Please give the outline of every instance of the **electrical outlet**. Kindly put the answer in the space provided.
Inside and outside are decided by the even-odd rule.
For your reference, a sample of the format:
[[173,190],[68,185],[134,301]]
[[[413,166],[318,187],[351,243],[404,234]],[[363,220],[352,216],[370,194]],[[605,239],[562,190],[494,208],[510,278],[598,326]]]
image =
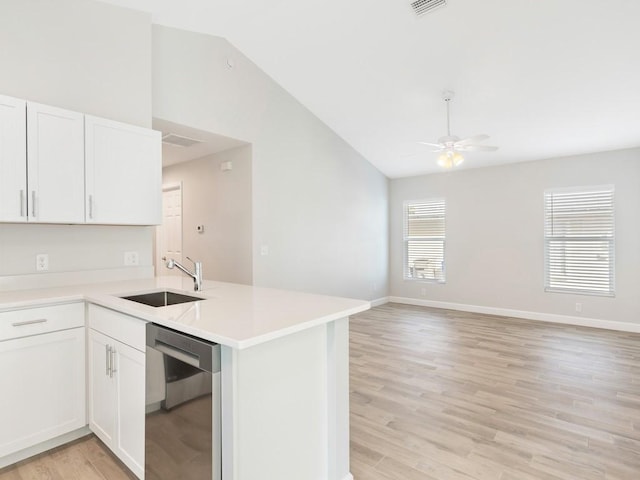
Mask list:
[[49,259],[48,254],[37,254],[36,257],[36,270],[39,271],[45,271],[49,270]]
[[575,311],[580,313],[581,311],[582,313],[582,304],[580,303],[576,303],[575,306]]
[[135,266],[139,265],[139,255],[137,251],[130,251],[124,253],[124,265],[127,266]]
[[269,249],[268,245],[262,245],[260,248],[260,255],[263,256],[268,256],[269,254]]

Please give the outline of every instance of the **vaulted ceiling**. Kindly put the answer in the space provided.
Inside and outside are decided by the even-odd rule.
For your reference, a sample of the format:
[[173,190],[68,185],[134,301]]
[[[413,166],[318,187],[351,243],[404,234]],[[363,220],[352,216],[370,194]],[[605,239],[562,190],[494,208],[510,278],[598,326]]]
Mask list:
[[417,141],[434,142],[446,133],[446,110],[441,91],[449,88],[457,93],[451,105],[451,131],[459,137],[485,133],[492,137],[485,143],[501,147],[495,152],[468,153],[462,168],[476,167],[640,146],[640,3],[636,0],[448,0],[446,5],[418,18],[406,0],[193,0],[107,0],[111,3],[152,13],[153,23],[225,37],[386,175],[393,178],[439,171],[434,153]]

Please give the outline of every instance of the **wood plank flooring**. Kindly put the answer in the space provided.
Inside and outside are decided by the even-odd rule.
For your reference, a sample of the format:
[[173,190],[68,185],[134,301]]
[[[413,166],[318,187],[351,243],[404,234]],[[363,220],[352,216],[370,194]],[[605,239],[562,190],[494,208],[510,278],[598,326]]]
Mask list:
[[356,480],[605,480],[640,480],[640,335],[395,304],[387,304],[355,316],[351,322],[351,469]]
[[138,480],[120,460],[115,457],[104,444],[93,435],[89,435],[80,439],[0,470],[0,480],[7,480]]
[[[640,335],[395,304],[388,304],[354,316],[351,321],[351,471],[357,480],[640,480]],[[135,477],[92,436],[0,471],[0,480],[79,479],[125,480]]]

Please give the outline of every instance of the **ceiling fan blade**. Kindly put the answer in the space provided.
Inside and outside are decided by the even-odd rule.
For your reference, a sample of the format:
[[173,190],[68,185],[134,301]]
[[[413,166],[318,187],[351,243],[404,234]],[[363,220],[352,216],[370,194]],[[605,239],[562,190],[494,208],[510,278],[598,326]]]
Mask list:
[[481,142],[490,138],[488,135],[484,134],[480,134],[457,141],[456,144],[461,145],[467,145],[476,143]]
[[432,143],[419,141],[418,143],[424,145],[430,146],[438,148],[443,148],[445,147],[441,144]]
[[458,150],[467,152],[476,151],[494,151],[498,150],[499,147],[495,146],[475,145],[456,145],[455,149]]

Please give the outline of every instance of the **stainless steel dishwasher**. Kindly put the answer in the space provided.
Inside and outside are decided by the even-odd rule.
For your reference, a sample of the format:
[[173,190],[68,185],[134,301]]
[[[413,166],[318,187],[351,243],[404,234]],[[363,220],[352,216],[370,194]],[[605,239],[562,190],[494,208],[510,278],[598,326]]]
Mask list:
[[145,430],[145,480],[210,480],[221,480],[220,377],[220,345],[210,342],[154,324],[148,323],[146,333],[147,342],[146,359],[146,407]]

